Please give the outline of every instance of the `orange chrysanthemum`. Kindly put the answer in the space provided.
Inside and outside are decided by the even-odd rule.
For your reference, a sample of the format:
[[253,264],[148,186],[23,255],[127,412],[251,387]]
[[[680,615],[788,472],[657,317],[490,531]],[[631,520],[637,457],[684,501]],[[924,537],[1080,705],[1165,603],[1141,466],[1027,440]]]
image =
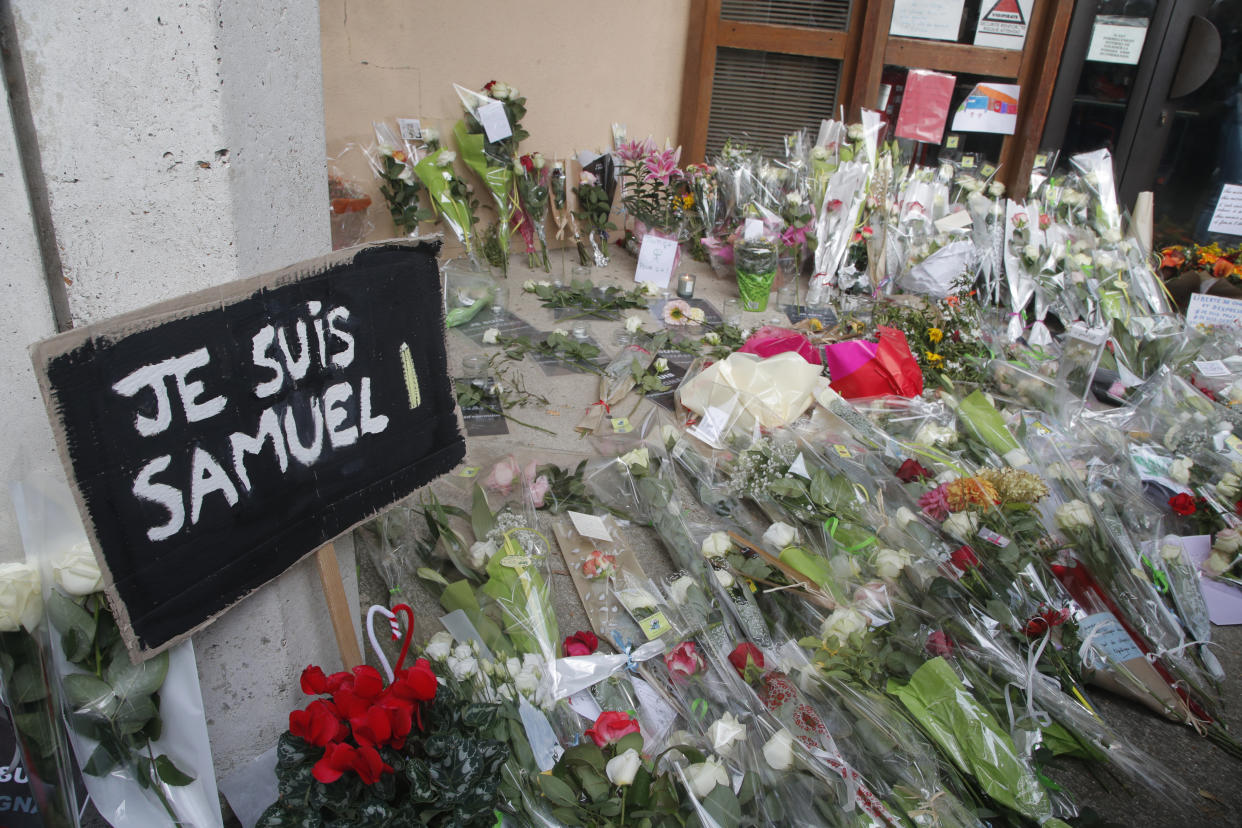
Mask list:
[[955,512],[962,511],[972,506],[990,507],[998,504],[1000,500],[998,493],[993,484],[981,478],[972,477],[958,479],[947,484],[946,489],[946,496],[950,509]]

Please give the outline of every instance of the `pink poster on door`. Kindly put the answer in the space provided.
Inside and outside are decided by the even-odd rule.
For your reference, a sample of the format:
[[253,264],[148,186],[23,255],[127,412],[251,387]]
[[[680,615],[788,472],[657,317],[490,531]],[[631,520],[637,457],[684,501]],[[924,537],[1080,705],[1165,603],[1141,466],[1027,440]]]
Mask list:
[[923,70],[911,70],[908,75],[895,133],[897,137],[932,143],[940,143],[947,118],[956,81],[955,75]]

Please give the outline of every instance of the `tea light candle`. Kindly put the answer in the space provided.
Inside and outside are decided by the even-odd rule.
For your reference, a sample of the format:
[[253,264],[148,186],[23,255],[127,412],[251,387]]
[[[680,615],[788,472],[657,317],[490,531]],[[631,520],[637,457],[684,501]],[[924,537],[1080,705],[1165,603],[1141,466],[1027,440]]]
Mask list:
[[571,334],[573,338],[579,341],[586,341],[589,336],[588,324],[584,321],[576,321],[571,328]]
[[680,273],[677,278],[677,287],[676,292],[679,298],[688,299],[693,297],[696,278],[693,273]]

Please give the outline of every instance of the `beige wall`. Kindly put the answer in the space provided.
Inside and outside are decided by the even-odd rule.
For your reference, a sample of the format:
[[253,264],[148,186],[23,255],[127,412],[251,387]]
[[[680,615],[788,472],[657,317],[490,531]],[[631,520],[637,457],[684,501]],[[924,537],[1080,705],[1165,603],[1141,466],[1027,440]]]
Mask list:
[[408,0],[320,0],[327,152],[335,158],[351,143],[358,146],[342,155],[338,166],[343,174],[363,184],[375,201],[371,214],[376,225],[370,239],[386,238],[395,232],[360,149],[373,142],[371,121],[413,116],[448,133],[462,111],[452,83],[477,89],[493,78],[515,86],[527,99],[528,114],[522,123],[531,134],[522,149],[564,157],[578,150],[609,148],[611,123],[626,123],[631,138],[653,134],[658,142],[676,138],[690,2],[686,0],[631,0],[621,6],[596,0],[464,0],[456,3]]

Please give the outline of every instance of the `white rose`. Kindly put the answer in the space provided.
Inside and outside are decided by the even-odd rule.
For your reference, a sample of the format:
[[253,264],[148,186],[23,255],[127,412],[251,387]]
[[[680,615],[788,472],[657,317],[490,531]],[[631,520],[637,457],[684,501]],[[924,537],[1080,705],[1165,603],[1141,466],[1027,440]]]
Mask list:
[[719,344],[720,340],[719,334],[715,332],[709,332],[702,337],[702,342],[709,345],[714,345]]
[[631,451],[619,457],[619,461],[631,469],[644,469],[648,468],[649,462],[649,451],[645,446]]
[[537,286],[544,287],[552,287],[551,282],[547,280],[538,280],[536,283]]
[[903,506],[897,510],[895,517],[896,524],[904,530],[909,524],[913,523],[918,524],[918,519],[914,512],[907,507]]
[[1172,563],[1181,561],[1183,548],[1178,537],[1173,535],[1165,537],[1161,542],[1159,550],[1163,560]]
[[878,551],[875,558],[876,573],[882,578],[897,578],[912,559],[911,554],[903,549],[899,550],[885,548]]
[[957,472],[952,469],[946,469],[938,474],[933,480],[938,484],[946,484],[958,479],[960,476]]
[[569,334],[568,330],[558,328],[554,329],[553,333],[558,335],[567,337]]
[[722,569],[714,570],[714,575],[717,582],[722,588],[727,589],[731,588],[735,584],[735,579],[729,571]]
[[533,695],[538,688],[539,682],[539,677],[534,669],[523,669],[513,676],[515,688],[524,695]]
[[697,324],[702,324],[705,320],[705,311],[701,308],[697,307],[693,307],[687,312],[687,316],[690,321]]
[[796,191],[792,191],[786,194],[786,203],[791,207],[795,207],[802,204],[802,195]]
[[988,186],[989,195],[995,198],[1001,197],[1005,191],[1005,186],[1003,182],[997,181],[993,181]]
[[463,681],[472,677],[478,672],[478,664],[477,659],[472,656],[467,658],[459,658],[453,657],[448,660],[448,665],[453,676],[459,681]]
[[914,437],[915,442],[926,446],[949,445],[956,441],[958,435],[954,429],[940,425],[934,422],[928,422],[918,429]]
[[693,579],[688,576],[684,575],[672,581],[668,586],[668,590],[670,599],[675,605],[680,606],[686,602],[690,588],[694,585]]
[[782,522],[775,522],[765,532],[762,538],[763,543],[772,551],[779,553],[796,542],[798,536],[796,528]]
[[639,315],[629,315],[625,321],[625,328],[628,332],[633,333],[640,331],[643,327],[644,321]]
[[1031,460],[1026,452],[1021,448],[1016,448],[1006,452],[1003,456],[1004,462],[1011,467],[1016,468],[1020,468],[1031,465]]
[[421,129],[422,140],[428,143],[436,143],[439,139],[439,133],[437,128],[431,127],[425,127]]
[[686,779],[693,793],[700,799],[707,796],[718,785],[729,785],[729,776],[723,764],[718,758],[713,756],[708,758],[703,762],[690,765],[685,769]]
[[1190,458],[1182,457],[1172,462],[1168,470],[1168,477],[1175,482],[1184,485],[1189,483],[1191,469],[1193,466],[1193,462]]
[[820,634],[826,641],[830,639],[834,640],[843,647],[848,641],[850,635],[867,629],[868,621],[863,614],[851,608],[839,607],[833,611],[821,626]]
[[629,748],[624,752],[610,760],[606,764],[605,769],[607,777],[615,786],[627,786],[633,783],[637,771],[641,765],[641,755],[633,748]]
[[42,617],[43,606],[41,580],[38,570],[26,563],[7,563],[0,565],[0,632],[10,632],[22,627],[32,633]]
[[536,282],[533,280],[528,280],[523,283],[522,287],[525,292],[535,292],[536,288]]
[[667,359],[661,357],[654,360],[653,367],[654,371],[658,373],[662,373],[668,369],[668,364]]
[[54,580],[69,596],[87,596],[103,589],[103,577],[94,555],[86,545],[75,546],[62,560],[53,565]]
[[710,534],[703,542],[701,548],[701,552],[704,557],[708,558],[725,556],[732,547],[732,544],[727,533],[722,531],[718,531]]
[[822,161],[826,161],[829,156],[827,148],[823,146],[815,146],[811,152],[811,157],[815,160]]
[[1228,528],[1217,533],[1213,541],[1213,550],[1229,554],[1236,554],[1242,547],[1242,534],[1238,529]]
[[978,525],[978,516],[972,512],[958,512],[949,515],[947,519],[942,523],[942,530],[960,539],[969,539],[974,533]]
[[440,152],[436,159],[435,164],[441,167],[446,167],[454,163],[456,159],[456,153],[453,151],[449,151],[445,150]]
[[438,662],[448,658],[451,652],[453,643],[453,636],[447,632],[441,631],[432,636],[430,640],[424,648],[424,655],[430,660]]
[[500,332],[498,328],[488,328],[484,333],[482,339],[482,343],[488,345],[492,345],[497,343]]
[[1036,260],[1039,258],[1040,252],[1038,245],[1032,244],[1027,244],[1023,250],[1023,256],[1029,260]]
[[618,591],[617,596],[621,603],[633,614],[645,609],[654,609],[657,604],[656,598],[648,591],[640,587],[631,587]]
[[712,724],[707,731],[707,737],[712,743],[713,750],[719,754],[727,756],[732,753],[734,744],[745,738],[746,728],[730,713],[726,712],[723,716]]
[[1064,530],[1070,530],[1092,526],[1093,518],[1089,505],[1084,502],[1076,499],[1068,502],[1057,508],[1054,517],[1056,525]]
[[476,541],[470,548],[468,555],[468,562],[471,567],[475,569],[483,569],[497,552],[498,549],[495,543],[491,541]]
[[864,136],[864,131],[861,124],[853,124],[848,127],[847,134],[848,140],[855,141],[861,140]]
[[653,297],[660,294],[662,290],[659,286],[652,282],[644,282],[641,286],[642,291],[645,295]]
[[1213,575],[1218,575],[1229,569],[1232,562],[1232,556],[1216,550],[1214,550],[1203,563],[1202,566],[1205,571]]
[[776,732],[763,746],[763,755],[770,768],[777,771],[786,771],[793,767],[794,759],[793,737],[787,730],[783,729]]

